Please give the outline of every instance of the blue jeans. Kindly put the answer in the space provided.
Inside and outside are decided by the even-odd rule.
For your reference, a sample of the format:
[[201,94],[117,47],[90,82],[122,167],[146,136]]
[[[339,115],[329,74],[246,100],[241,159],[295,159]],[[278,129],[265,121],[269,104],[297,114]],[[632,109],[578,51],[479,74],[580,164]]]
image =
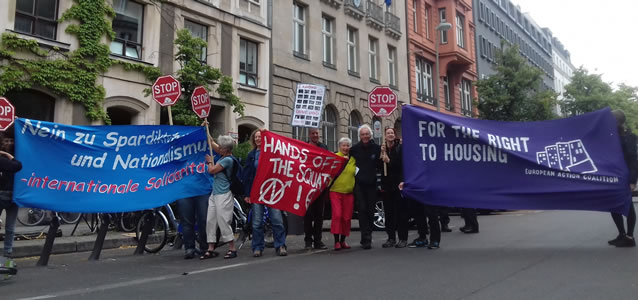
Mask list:
[[[264,210],[266,207],[262,204],[252,204],[252,251],[258,250],[263,251],[264,249]],[[273,208],[267,207],[270,220],[272,227],[274,239],[274,245],[275,249],[285,246],[286,235],[281,211]]]
[[205,229],[207,217],[208,203],[209,194],[202,195],[186,198],[178,200],[178,205],[180,217],[180,224],[182,227],[182,233],[185,250],[196,249],[195,240],[195,221],[197,225],[199,249],[205,251],[208,247],[206,239],[206,231]]
[[15,231],[15,227],[17,218],[18,210],[18,206],[14,204],[7,208],[0,208],[0,216],[3,210],[6,210],[5,227],[4,246],[3,255],[6,257],[10,257],[12,253],[12,248],[14,239]]

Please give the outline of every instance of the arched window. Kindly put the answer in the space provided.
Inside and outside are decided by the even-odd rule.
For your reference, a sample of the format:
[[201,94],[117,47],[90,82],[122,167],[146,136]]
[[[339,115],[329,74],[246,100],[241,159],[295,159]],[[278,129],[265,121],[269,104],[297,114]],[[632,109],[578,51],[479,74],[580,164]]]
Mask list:
[[115,106],[107,108],[107,113],[111,121],[111,125],[129,125],[133,124],[133,119],[138,113],[134,110],[126,107],[118,106]]
[[24,118],[53,122],[54,120],[54,116],[55,98],[44,93],[35,90],[27,89],[26,90],[10,92],[6,94],[6,98],[15,106],[15,115]]
[[329,150],[333,152],[337,150],[337,144],[336,146],[337,138],[337,115],[335,111],[332,107],[329,106],[325,108],[323,118],[322,126],[323,142],[327,145]]
[[350,114],[349,126],[348,127],[349,137],[352,141],[353,145],[359,142],[358,131],[359,126],[361,126],[361,118],[358,112],[353,110]]
[[[382,136],[384,134],[383,129],[383,124],[380,118],[376,117],[373,117],[371,126],[373,130],[373,135],[375,143],[376,143],[381,146]],[[375,123],[378,122],[379,122],[379,127],[377,127],[381,130],[375,130]]]

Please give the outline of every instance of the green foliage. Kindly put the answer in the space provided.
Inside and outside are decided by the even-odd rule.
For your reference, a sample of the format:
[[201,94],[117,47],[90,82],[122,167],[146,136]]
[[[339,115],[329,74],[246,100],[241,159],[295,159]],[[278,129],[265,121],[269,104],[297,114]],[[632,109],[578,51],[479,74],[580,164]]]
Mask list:
[[508,121],[531,121],[552,119],[556,117],[553,112],[556,101],[556,94],[550,90],[542,91],[542,71],[527,64],[524,59],[519,53],[518,47],[514,45],[497,51],[496,56],[497,65],[495,69],[496,73],[485,79],[478,80],[476,84],[479,97],[478,106],[481,119]]
[[253,149],[251,144],[249,140],[239,144],[235,147],[233,151],[233,155],[238,158],[243,162],[246,158],[249,152]]
[[[201,121],[192,110],[190,99],[194,89],[199,86],[203,86],[210,94],[211,86],[218,85],[216,91],[221,98],[227,100],[232,107],[233,105],[233,111],[243,116],[244,112],[244,106],[239,99],[234,93],[232,78],[222,74],[220,70],[201,62],[202,51],[207,45],[205,41],[197,37],[193,37],[187,29],[178,30],[175,42],[178,48],[175,58],[181,67],[177,72],[177,79],[180,83],[182,88],[182,95],[179,101],[171,107],[174,124],[183,125],[200,125]],[[146,89],[145,92],[150,95],[150,89]],[[160,76],[159,73],[153,80]]]
[[633,131],[638,133],[638,87],[632,87],[621,83],[615,91],[608,83],[603,81],[600,74],[591,74],[582,66],[574,72],[571,83],[565,86],[564,100],[560,103],[562,112],[567,116],[571,116],[593,111],[607,107],[623,110],[626,116],[627,127]]
[[[66,53],[55,47],[47,51],[41,48],[37,41],[23,39],[12,33],[3,33],[0,48],[0,56],[9,62],[0,66],[0,96],[14,90],[18,91],[34,87],[44,87],[59,96],[67,98],[74,103],[81,103],[86,110],[86,116],[91,120],[101,120],[110,125],[110,120],[103,108],[103,101],[106,94],[103,86],[96,83],[98,76],[106,71],[115,63],[122,64],[126,69],[140,71],[149,77],[159,73],[158,69],[137,64],[118,62],[109,57],[109,46],[101,42],[104,37],[115,38],[112,29],[111,20],[115,15],[114,11],[106,0],[76,0],[72,7],[63,13],[59,22],[77,21],[77,24],[68,25],[65,31],[76,36],[80,45],[76,50]],[[17,58],[15,51],[23,51],[35,56],[36,58]]]

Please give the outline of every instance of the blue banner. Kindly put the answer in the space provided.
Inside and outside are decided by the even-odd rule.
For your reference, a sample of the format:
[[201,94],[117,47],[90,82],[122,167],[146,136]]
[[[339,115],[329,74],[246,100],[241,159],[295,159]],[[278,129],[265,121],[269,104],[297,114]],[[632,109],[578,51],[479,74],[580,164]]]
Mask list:
[[201,127],[171,126],[73,126],[27,119],[17,119],[15,125],[16,158],[22,162],[24,168],[15,175],[14,190],[14,201],[22,207],[32,207],[64,212],[127,212],[158,207],[182,198],[210,193],[212,189],[204,158],[208,151],[205,129]]
[[511,122],[491,121],[452,116],[412,106],[403,106],[402,124],[405,185],[403,195],[425,203],[443,206],[494,209],[554,209],[608,211],[627,214],[631,200],[628,172],[623,156],[615,120],[609,109],[602,110],[571,118],[538,122]]

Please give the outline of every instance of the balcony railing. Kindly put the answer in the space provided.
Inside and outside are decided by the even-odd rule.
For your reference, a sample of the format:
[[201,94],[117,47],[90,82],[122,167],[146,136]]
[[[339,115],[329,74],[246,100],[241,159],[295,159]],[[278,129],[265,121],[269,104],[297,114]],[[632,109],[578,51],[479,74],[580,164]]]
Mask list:
[[385,12],[385,18],[386,34],[387,34],[397,39],[399,39],[401,35],[400,18],[396,16],[389,12]]
[[366,13],[366,23],[376,29],[379,30],[383,29],[384,25],[384,19],[383,6],[375,4],[373,0],[367,0]]
[[[365,12],[363,6],[363,1],[361,0],[345,0],[344,3],[344,9],[345,13],[350,15],[359,20],[360,20],[365,16]],[[354,4],[359,2],[359,5]]]

